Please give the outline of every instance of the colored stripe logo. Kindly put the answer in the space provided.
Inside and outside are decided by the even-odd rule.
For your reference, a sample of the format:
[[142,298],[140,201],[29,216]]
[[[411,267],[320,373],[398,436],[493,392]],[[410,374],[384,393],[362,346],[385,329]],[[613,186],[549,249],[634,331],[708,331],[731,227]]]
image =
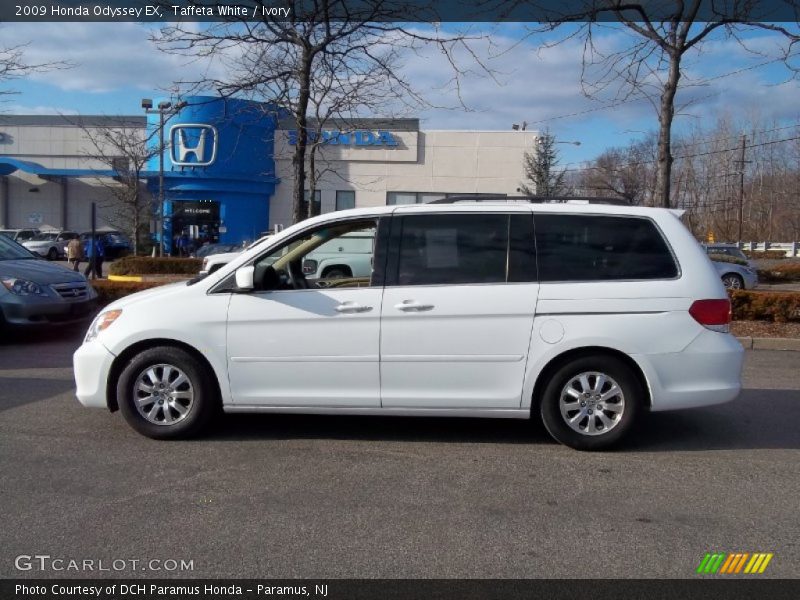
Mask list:
[[697,568],[696,573],[701,574],[759,574],[764,573],[773,556],[773,553],[706,553],[700,564]]

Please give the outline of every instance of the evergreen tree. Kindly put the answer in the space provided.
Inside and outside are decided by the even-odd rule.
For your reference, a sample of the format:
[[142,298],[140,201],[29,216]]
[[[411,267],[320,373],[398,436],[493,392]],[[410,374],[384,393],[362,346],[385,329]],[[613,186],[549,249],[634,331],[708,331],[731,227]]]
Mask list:
[[565,170],[557,170],[559,159],[555,137],[546,130],[537,140],[537,148],[524,154],[524,169],[526,181],[520,185],[520,191],[526,195],[544,197],[560,196],[566,192],[565,177]]

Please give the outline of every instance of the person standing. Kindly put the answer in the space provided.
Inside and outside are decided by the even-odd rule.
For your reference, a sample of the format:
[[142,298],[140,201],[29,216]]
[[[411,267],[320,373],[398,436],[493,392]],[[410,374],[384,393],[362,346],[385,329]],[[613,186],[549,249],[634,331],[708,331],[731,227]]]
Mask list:
[[84,257],[83,246],[77,237],[70,240],[67,245],[67,257],[75,272],[79,272],[80,263]]
[[99,237],[95,237],[93,241],[90,237],[84,244],[84,250],[88,263],[83,275],[87,277],[93,272],[96,278],[103,278],[102,269],[104,253],[103,243]]

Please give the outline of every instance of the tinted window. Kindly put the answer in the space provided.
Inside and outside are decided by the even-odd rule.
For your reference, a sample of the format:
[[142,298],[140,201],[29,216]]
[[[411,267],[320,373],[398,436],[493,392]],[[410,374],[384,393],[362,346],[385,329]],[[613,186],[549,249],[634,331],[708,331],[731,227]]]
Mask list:
[[561,215],[535,215],[535,225],[540,281],[586,281],[609,280],[666,279],[677,277],[678,272],[674,259],[660,232],[649,219],[628,217]]
[[397,274],[397,285],[465,284],[472,283],[500,283],[506,280],[509,215],[466,214],[452,215],[437,214],[433,215],[406,216],[401,219],[401,228]]

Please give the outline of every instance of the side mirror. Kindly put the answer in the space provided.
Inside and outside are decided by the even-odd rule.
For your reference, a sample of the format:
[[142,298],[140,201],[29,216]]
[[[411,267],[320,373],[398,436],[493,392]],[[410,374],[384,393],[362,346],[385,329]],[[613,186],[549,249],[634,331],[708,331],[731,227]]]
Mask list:
[[236,270],[235,275],[235,280],[237,288],[242,291],[248,291],[254,289],[254,266],[245,266]]

